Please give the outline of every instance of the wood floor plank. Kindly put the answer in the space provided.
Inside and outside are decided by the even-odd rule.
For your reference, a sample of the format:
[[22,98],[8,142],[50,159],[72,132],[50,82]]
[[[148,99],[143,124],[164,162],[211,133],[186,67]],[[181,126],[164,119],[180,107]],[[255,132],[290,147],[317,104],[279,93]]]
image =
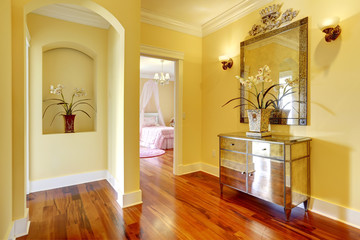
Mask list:
[[180,176],[172,175],[172,157],[173,151],[169,150],[164,155],[157,157],[140,159],[140,170],[141,188],[143,195],[143,204],[122,209],[116,202],[117,194],[106,180],[99,181],[29,194],[27,198],[30,211],[31,226],[28,237],[22,237],[21,240],[30,239],[148,239],[163,240],[182,239],[187,240],[198,239],[213,240],[250,239],[294,239],[298,240],[307,239],[360,239],[360,230],[342,223],[311,212],[305,213],[303,209],[297,208],[293,209],[290,221],[286,221],[282,207],[239,192],[230,188],[225,187],[221,198],[218,178],[202,172],[198,172]]

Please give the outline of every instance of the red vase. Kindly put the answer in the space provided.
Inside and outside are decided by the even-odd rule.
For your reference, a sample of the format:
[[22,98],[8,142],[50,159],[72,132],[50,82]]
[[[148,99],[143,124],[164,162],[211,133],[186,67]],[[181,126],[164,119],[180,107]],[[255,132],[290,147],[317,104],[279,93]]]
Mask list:
[[65,127],[65,133],[74,133],[74,124],[75,116],[77,115],[63,115],[64,119]]

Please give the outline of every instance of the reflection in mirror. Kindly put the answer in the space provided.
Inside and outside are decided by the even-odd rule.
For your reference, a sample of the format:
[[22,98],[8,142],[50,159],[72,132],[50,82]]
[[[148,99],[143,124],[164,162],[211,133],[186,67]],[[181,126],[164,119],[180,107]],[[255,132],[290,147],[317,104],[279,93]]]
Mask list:
[[[307,125],[307,44],[307,25],[308,19],[305,18],[286,26],[258,36],[254,38],[241,42],[241,77],[245,79],[258,74],[257,70],[267,64],[271,70],[271,76],[272,81],[268,83],[259,83],[266,86],[259,86],[259,89],[265,89],[275,84],[280,84],[270,90],[265,100],[274,100],[269,108],[273,109],[270,119],[270,124]],[[246,110],[251,108],[244,99],[245,98],[253,102],[257,101],[255,96],[250,92],[255,90],[245,88],[241,85],[241,110],[240,122],[248,122],[247,114]]]

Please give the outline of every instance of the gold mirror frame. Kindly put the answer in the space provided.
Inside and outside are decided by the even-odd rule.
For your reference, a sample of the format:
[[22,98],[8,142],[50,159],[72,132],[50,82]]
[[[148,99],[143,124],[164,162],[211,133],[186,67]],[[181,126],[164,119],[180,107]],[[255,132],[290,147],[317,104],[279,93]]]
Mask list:
[[[298,117],[285,119],[286,121],[282,119],[270,118],[270,124],[292,125],[307,125],[307,90],[308,68],[308,19],[307,17],[280,28],[276,29],[257,36],[253,38],[247,40],[240,43],[240,75],[243,79],[245,76],[245,47],[266,39],[269,39],[277,35],[293,29],[299,28],[299,61],[298,68],[299,90],[299,95],[298,97],[299,101]],[[245,97],[245,88],[241,85],[240,92],[240,123],[248,123],[248,119],[246,115],[246,103],[244,99]]]

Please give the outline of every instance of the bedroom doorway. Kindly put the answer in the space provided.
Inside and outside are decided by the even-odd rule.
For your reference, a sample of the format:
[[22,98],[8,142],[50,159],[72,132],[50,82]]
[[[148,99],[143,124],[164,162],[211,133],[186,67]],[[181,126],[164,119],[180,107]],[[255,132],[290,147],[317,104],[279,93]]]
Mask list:
[[183,69],[184,53],[167,49],[160,48],[147,45],[140,45],[140,52],[141,56],[145,56],[157,58],[162,59],[171,60],[175,62],[175,91],[174,89],[175,94],[174,101],[175,108],[174,112],[175,126],[174,133],[173,168],[173,173],[176,175],[180,175],[183,173],[182,168],[182,143],[183,113],[183,104],[182,100],[183,92]]
[[161,155],[161,161],[166,161],[166,164],[174,168],[174,164],[175,130],[175,104],[176,82],[176,61],[162,58],[142,55],[140,58],[140,121],[140,158],[143,159],[147,158],[147,161],[159,161]]

